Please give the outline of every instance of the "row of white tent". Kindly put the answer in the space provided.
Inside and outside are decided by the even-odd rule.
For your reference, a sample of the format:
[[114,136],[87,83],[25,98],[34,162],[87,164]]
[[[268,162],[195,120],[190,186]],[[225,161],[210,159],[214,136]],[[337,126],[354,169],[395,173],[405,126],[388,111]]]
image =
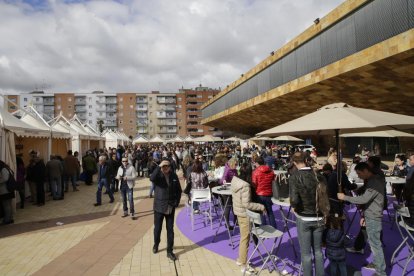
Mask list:
[[51,154],[65,156],[70,148],[73,152],[78,151],[81,157],[87,150],[95,148],[103,148],[104,145],[108,147],[107,143],[107,136],[109,144],[115,139],[116,143],[110,145],[113,147],[120,145],[130,144],[130,140],[125,134],[109,130],[105,131],[103,137],[92,127],[88,124],[82,123],[75,114],[70,120],[66,118],[61,114],[47,122],[32,106],[25,109],[16,111],[20,119],[9,113],[6,109],[0,108],[0,158],[12,167],[13,171],[15,168],[16,147],[23,155],[23,159],[26,164],[29,160],[29,153],[32,149],[38,152],[47,161]]
[[195,138],[191,136],[188,136],[184,138],[177,136],[173,139],[165,140],[158,136],[148,139],[142,136],[140,136],[133,140],[133,144],[162,143],[175,143],[194,142],[198,142],[202,143],[209,142],[239,142],[245,140],[271,141],[269,140],[277,141],[303,141],[302,139],[291,136],[282,136],[274,138],[264,137],[253,137],[249,139],[243,139],[236,137],[231,137],[224,140],[218,137],[215,137],[211,135],[206,135],[204,136]]

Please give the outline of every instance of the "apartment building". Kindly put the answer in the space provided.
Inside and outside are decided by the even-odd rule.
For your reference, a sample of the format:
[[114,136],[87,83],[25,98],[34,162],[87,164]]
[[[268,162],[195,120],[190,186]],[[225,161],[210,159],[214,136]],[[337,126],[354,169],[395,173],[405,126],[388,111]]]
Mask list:
[[215,129],[207,126],[201,125],[202,113],[200,107],[203,104],[220,92],[220,89],[216,89],[200,86],[193,89],[180,89],[176,96],[177,98],[177,117],[178,135],[184,137],[190,135],[196,137],[206,135],[211,135]]
[[148,93],[105,93],[101,91],[96,91],[89,93],[46,93],[42,91],[36,91],[19,95],[8,95],[8,110],[13,113],[16,109],[12,102],[23,108],[31,105],[44,116],[45,120],[49,121],[61,112],[66,118],[71,118],[76,114],[81,121],[90,125],[98,130],[100,124],[104,128],[116,129],[125,133],[129,136],[135,137],[139,134],[149,138],[159,135],[162,139],[170,139],[180,135],[184,137],[188,135],[199,136],[211,133],[211,128],[200,125],[201,115],[200,106],[220,91],[201,86],[194,89],[180,89],[178,93],[162,93],[155,91]]

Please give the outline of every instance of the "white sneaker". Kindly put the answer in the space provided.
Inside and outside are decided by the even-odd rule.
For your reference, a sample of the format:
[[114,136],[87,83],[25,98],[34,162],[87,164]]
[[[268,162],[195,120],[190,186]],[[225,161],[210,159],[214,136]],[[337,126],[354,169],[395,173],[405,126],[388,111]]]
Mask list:
[[241,268],[241,272],[246,274],[247,275],[255,274],[256,272],[255,268],[254,268],[249,265],[248,265],[246,266],[245,266]]
[[[245,264],[242,263],[238,260],[236,260],[236,265],[241,266]],[[250,262],[249,263],[250,265]]]

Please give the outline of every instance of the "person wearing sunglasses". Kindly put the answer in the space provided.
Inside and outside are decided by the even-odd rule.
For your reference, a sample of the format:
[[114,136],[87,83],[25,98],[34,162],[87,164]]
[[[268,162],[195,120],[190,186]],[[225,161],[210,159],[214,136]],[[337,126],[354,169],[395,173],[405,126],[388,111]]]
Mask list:
[[175,208],[179,205],[181,197],[182,189],[177,174],[171,170],[169,161],[164,159],[151,175],[150,179],[154,184],[155,188],[154,193],[154,240],[153,253],[156,254],[158,250],[163,221],[165,217],[167,232],[167,257],[173,261],[177,259],[173,252],[174,238],[174,222]]

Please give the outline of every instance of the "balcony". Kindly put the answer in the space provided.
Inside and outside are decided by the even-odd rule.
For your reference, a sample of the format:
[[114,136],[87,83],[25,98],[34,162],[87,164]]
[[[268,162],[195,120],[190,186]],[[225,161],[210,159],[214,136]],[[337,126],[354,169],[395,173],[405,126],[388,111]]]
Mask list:
[[44,98],[43,101],[43,105],[46,106],[50,106],[50,105],[54,106],[54,102],[55,103],[53,98]]
[[116,110],[116,107],[109,107],[107,106],[105,110],[107,112],[116,112],[117,108]]
[[192,99],[197,98],[197,94],[187,94],[186,98],[188,99]]
[[99,97],[97,101],[96,102],[97,104],[102,105],[106,104],[106,102],[105,97]]
[[116,120],[105,120],[104,122],[104,126],[107,127],[116,127],[117,125],[117,124]]
[[107,104],[116,104],[117,102],[117,98],[115,97],[106,97],[105,102]]
[[175,97],[167,97],[169,98],[161,97],[157,97],[157,103],[160,104],[169,104],[167,103],[175,104],[176,102],[176,101]]
[[164,105],[166,106],[161,106],[159,109],[163,111],[176,111],[176,106],[174,105]]
[[82,121],[86,121],[87,119],[86,113],[77,113],[77,117]]
[[137,131],[138,131],[139,134],[143,134],[148,133],[147,127],[138,127]]
[[166,126],[175,126],[177,125],[177,121],[174,119],[160,119],[157,121],[158,125],[163,126],[163,125]]
[[141,119],[137,121],[137,125],[140,126],[148,126],[148,120],[141,120]]
[[86,97],[75,97],[75,105],[86,105]]
[[177,128],[175,127],[160,127],[159,132],[160,133],[177,133]]
[[136,99],[136,103],[139,104],[144,104],[148,103],[148,101],[146,97],[137,97]]
[[96,105],[96,109],[99,113],[99,110],[101,112],[105,112],[106,110],[106,106],[101,104],[97,106]]
[[148,114],[145,112],[137,112],[137,118],[148,118]]
[[148,106],[146,105],[141,106],[137,105],[136,107],[136,111],[147,111],[148,110]]
[[85,106],[75,106],[75,112],[77,113],[82,112],[83,113],[87,111]]
[[44,106],[43,111],[45,113],[54,113],[54,106]]
[[176,116],[176,112],[172,112],[158,111],[157,114],[157,118],[174,118],[175,120]]

